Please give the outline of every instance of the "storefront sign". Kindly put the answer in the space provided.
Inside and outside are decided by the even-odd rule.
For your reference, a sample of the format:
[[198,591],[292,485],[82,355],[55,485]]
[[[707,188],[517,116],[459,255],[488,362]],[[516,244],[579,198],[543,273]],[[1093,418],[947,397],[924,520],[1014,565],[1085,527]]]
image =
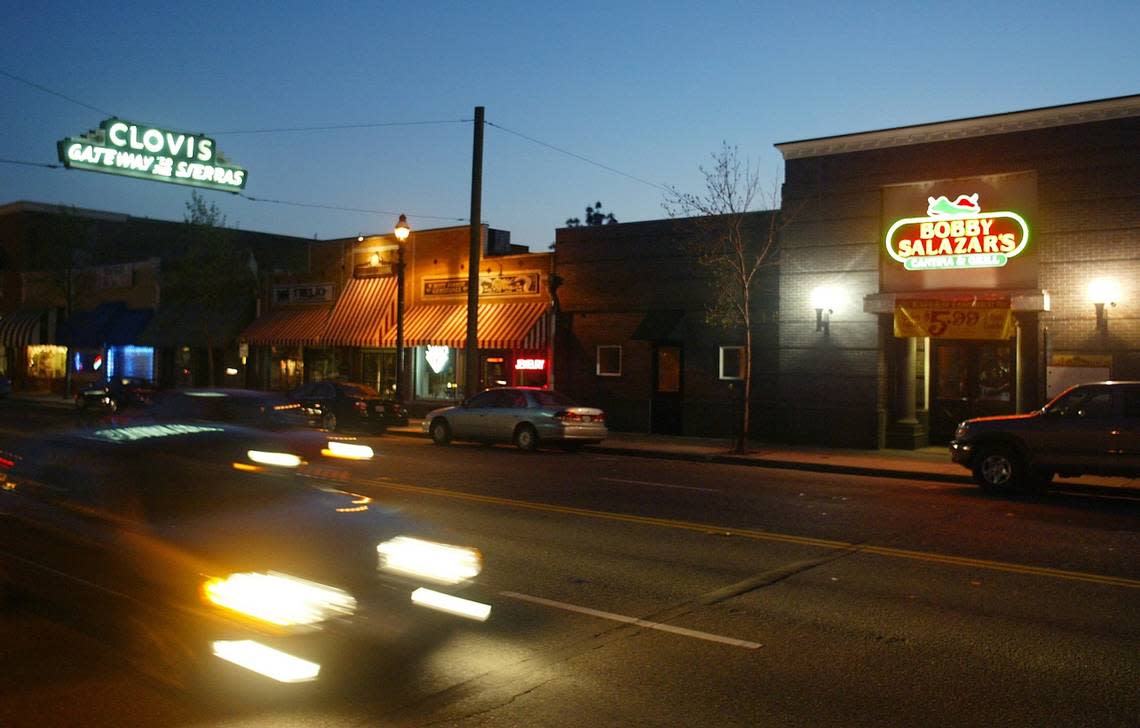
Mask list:
[[894,336],[899,337],[925,337],[949,339],[988,340],[1007,340],[1015,334],[1015,324],[1009,298],[944,300],[921,298],[896,300],[894,320]]
[[515,370],[532,371],[537,371],[545,369],[546,360],[541,358],[522,358],[515,361]]
[[[540,292],[541,273],[534,271],[499,274],[492,275],[486,274],[479,276],[479,297],[491,297],[521,295],[533,295]],[[453,296],[466,295],[468,288],[468,278],[423,279],[423,293],[424,297],[439,296]]]
[[278,286],[274,288],[273,300],[276,305],[301,304],[310,303],[332,302],[333,298],[333,283],[324,283],[322,284],[310,284],[286,286]]
[[244,188],[248,175],[245,169],[231,164],[220,154],[213,139],[194,133],[172,131],[131,122],[112,117],[102,122],[99,128],[81,136],[65,138],[57,143],[59,158],[65,167],[134,177],[237,193]]
[[1029,228],[1023,217],[1012,211],[982,212],[978,192],[970,195],[958,195],[952,202],[947,196],[929,197],[926,217],[911,217],[898,220],[887,231],[885,243],[888,254],[910,271],[1001,267],[1024,250],[1029,240]]

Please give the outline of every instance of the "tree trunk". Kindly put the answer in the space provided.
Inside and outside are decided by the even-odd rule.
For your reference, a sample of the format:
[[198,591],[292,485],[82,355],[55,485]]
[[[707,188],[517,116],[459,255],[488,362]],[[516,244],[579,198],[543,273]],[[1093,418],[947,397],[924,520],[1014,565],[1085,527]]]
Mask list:
[[743,292],[744,308],[745,348],[745,355],[743,398],[741,425],[735,449],[736,452],[741,453],[745,452],[748,433],[750,425],[750,409],[752,382],[752,339],[750,294],[746,285]]

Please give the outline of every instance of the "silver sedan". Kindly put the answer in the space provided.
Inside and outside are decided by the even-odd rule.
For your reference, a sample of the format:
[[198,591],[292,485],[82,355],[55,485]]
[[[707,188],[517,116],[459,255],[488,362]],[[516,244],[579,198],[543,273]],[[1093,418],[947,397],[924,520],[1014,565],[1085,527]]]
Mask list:
[[571,399],[555,391],[525,387],[487,389],[459,405],[433,410],[423,420],[423,429],[437,445],[447,445],[452,439],[488,442],[509,442],[524,450],[533,450],[541,444],[555,444],[569,449],[602,441],[608,434],[602,409],[576,405]]

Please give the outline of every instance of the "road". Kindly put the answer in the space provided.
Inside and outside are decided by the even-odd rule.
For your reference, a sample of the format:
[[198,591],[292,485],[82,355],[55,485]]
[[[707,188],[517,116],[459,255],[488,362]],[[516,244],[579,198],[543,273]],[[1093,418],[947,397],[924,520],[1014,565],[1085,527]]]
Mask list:
[[[1133,498],[1064,494],[1032,499],[994,499],[966,486],[586,453],[521,453],[509,448],[462,445],[440,448],[421,440],[389,436],[368,440],[378,452],[374,466],[352,489],[437,524],[448,539],[480,546],[486,557],[484,584],[493,596],[494,616],[484,625],[465,625],[422,654],[386,660],[351,684],[314,692],[212,704],[156,689],[123,664],[113,647],[64,616],[30,603],[0,615],[0,726],[225,725],[229,726],[798,725],[1134,725],[1140,706],[1140,503]],[[0,407],[0,434],[69,422],[67,413],[29,414]]]

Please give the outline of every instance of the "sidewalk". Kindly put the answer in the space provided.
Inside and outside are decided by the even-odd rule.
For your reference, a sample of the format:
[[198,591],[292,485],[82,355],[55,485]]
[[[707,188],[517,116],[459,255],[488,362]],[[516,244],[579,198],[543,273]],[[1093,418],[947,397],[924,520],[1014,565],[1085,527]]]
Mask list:
[[[946,446],[934,446],[913,450],[859,450],[787,445],[751,442],[747,454],[733,454],[728,439],[701,438],[616,432],[612,431],[603,443],[585,448],[588,452],[704,462],[905,479],[919,479],[937,482],[974,485],[970,473],[963,467],[951,462]],[[1054,485],[1067,489],[1140,496],[1140,479],[1112,477],[1083,476],[1078,478],[1057,478]],[[421,428],[421,420],[412,419],[407,426],[388,429],[391,435],[426,437]]]

